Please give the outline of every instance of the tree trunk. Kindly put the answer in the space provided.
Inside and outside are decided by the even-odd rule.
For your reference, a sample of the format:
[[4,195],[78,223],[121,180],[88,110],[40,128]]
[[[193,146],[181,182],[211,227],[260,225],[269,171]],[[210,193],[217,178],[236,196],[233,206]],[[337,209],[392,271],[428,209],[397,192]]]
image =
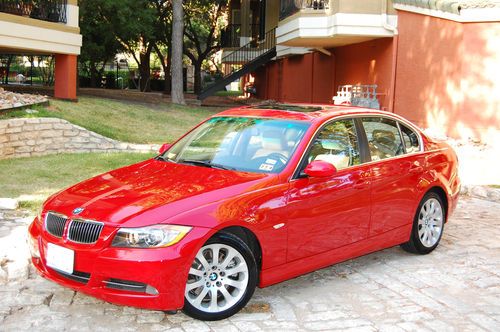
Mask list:
[[165,75],[165,93],[170,94],[171,92],[171,78],[172,80],[171,71],[172,64],[171,66],[172,56],[172,49],[171,45],[169,46],[168,46],[166,62]]
[[[91,64],[90,67],[90,86],[91,88],[95,88],[98,87],[97,84],[97,80],[99,76],[99,72],[96,67],[95,64]],[[100,83],[99,86],[100,88]]]
[[201,74],[201,68],[202,62],[200,61],[198,61],[194,63],[194,90],[195,94],[199,94],[201,91],[202,86],[201,85],[201,79],[202,81]]
[[151,51],[153,47],[152,43],[149,43],[148,47],[146,48],[145,52],[141,52],[139,55],[140,59],[139,69],[140,77],[139,88],[140,86],[140,91],[145,92],[149,92],[150,90],[150,61]]
[[[164,79],[165,81],[163,94],[168,94],[170,93],[170,89],[169,84],[171,79],[170,78],[170,67],[167,63],[166,57],[164,56],[158,46],[155,44],[154,48],[157,54],[164,72]],[[170,53],[171,52],[167,52],[167,58],[168,56],[169,58],[168,53]]]
[[182,0],[172,0],[173,11],[172,32],[172,63],[171,68],[172,82],[171,91],[172,103],[179,104],[185,104],[183,89],[183,32],[184,28]]
[[10,73],[10,69],[11,63],[13,59],[13,56],[8,56],[7,64],[6,66],[6,70],[5,83],[7,86],[8,82],[8,81]]

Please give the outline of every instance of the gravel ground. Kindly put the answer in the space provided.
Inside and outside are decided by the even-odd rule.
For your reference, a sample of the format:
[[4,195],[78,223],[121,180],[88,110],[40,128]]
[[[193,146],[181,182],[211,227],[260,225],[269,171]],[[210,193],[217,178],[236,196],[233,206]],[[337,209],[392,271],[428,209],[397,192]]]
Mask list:
[[424,331],[500,331],[500,234],[500,203],[472,198],[462,198],[455,214],[448,223],[440,247],[428,256],[420,256],[409,254],[396,247],[388,249],[311,273],[264,289],[257,289],[253,299],[244,311],[227,320],[209,323],[194,320],[181,313],[174,314],[117,306],[71,291],[39,277],[28,264],[28,250],[25,243],[26,229],[31,217],[17,211],[0,211],[0,331],[71,331],[75,330],[120,331],[231,331],[290,330]]

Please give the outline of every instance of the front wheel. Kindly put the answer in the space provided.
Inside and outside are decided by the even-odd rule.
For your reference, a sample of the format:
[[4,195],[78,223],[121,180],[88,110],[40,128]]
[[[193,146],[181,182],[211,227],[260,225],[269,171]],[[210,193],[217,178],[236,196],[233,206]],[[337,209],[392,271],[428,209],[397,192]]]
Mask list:
[[245,306],[253,294],[257,283],[258,271],[254,256],[246,243],[234,235],[226,233],[220,233],[211,238],[198,252],[190,268],[186,285],[184,312],[194,318],[204,320],[220,320],[233,315]]
[[426,194],[419,205],[413,224],[410,240],[400,246],[408,252],[422,254],[427,254],[434,250],[438,245],[442,236],[446,217],[442,200],[440,196],[433,192],[431,192]]

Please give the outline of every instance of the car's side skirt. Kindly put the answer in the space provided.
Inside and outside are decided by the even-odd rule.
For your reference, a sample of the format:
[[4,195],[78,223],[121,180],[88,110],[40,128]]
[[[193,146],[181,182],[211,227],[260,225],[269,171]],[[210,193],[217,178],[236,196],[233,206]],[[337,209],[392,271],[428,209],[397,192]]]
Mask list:
[[261,271],[259,287],[265,287],[296,277],[328,266],[357,257],[394,246],[408,241],[410,235],[412,223],[372,237],[364,240],[312,256],[297,260],[265,270]]

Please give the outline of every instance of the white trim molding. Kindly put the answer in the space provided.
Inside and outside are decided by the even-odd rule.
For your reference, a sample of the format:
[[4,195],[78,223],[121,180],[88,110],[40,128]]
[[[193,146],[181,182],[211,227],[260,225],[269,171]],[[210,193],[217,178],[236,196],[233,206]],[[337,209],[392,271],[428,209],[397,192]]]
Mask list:
[[[281,45],[296,46],[295,42],[300,39],[306,39],[309,44],[299,46],[310,47],[322,47],[325,45],[314,45],[314,38],[330,38],[334,39],[337,37],[363,37],[372,38],[393,37],[397,32],[397,15],[338,13],[331,15],[326,15],[323,13],[320,15],[310,15],[304,16],[299,14],[291,17],[279,25],[276,31],[277,43]],[[388,25],[393,29],[387,29]]]
[[394,9],[399,10],[406,11],[429,16],[450,20],[463,23],[486,22],[495,22],[500,21],[500,8],[464,8],[460,10],[460,14],[456,14],[452,13],[429,8],[425,8],[409,5],[398,4],[394,4]]
[[0,48],[14,49],[47,53],[70,54],[79,55],[82,42],[82,37],[80,34],[23,24],[0,20]]

